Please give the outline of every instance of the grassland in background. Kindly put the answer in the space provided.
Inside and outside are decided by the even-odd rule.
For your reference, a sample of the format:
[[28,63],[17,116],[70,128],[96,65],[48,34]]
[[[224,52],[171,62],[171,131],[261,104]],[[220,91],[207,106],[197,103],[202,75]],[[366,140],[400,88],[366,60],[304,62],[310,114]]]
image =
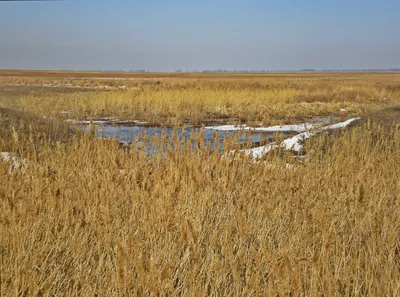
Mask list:
[[[254,115],[264,116],[260,107],[277,111],[268,117],[272,121],[302,105],[307,106],[302,116],[310,115],[312,106],[321,106],[322,112],[353,106],[355,112],[365,112],[392,106],[399,102],[400,83],[397,75],[351,74],[341,79],[333,75],[328,79],[313,75],[313,80],[281,77],[272,79],[219,77],[166,79],[160,83],[131,82],[140,90],[114,91],[32,88],[0,91],[0,150],[16,151],[19,157],[27,159],[28,167],[10,172],[10,164],[0,162],[0,296],[400,296],[400,110],[393,108],[353,128],[333,134],[320,134],[306,143],[307,160],[298,164],[289,152],[274,151],[266,157],[266,162],[254,162],[248,157],[223,158],[216,152],[210,154],[199,139],[199,150],[169,151],[150,158],[140,151],[121,148],[118,144],[68,130],[58,112],[69,107],[78,118],[110,115],[124,117],[142,116],[154,120],[180,106],[183,114],[189,113],[194,103],[193,114],[201,121],[216,114],[219,106],[230,103],[229,118],[251,121]],[[238,102],[251,102],[241,109]],[[171,122],[186,118],[176,116]],[[312,97],[317,92],[321,97]]]
[[[27,77],[25,72],[15,74],[0,73],[0,84],[8,85],[8,89],[14,85],[16,96],[10,96],[9,92],[0,92],[0,107],[9,107],[31,111],[45,116],[60,117],[60,111],[72,111],[68,116],[77,119],[107,117],[113,116],[125,119],[143,120],[158,124],[180,124],[189,122],[193,124],[216,120],[237,123],[263,124],[288,123],[302,118],[319,115],[335,114],[344,116],[363,113],[399,104],[400,100],[400,73],[346,73],[288,74],[204,74],[198,73],[190,74],[180,73],[164,74],[160,73],[150,74],[121,74],[111,77],[109,73],[40,73],[33,72]],[[50,85],[70,86],[62,88],[49,87],[45,88],[27,87],[22,91],[14,84],[23,85],[30,84],[35,86]],[[94,89],[102,86],[112,87],[108,89]],[[126,89],[117,89],[124,85]],[[107,74],[109,79],[104,79]]]

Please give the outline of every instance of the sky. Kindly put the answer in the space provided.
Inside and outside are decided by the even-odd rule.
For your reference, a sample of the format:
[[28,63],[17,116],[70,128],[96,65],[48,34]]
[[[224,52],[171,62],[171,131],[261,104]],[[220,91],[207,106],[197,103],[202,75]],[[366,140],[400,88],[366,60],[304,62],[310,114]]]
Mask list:
[[334,1],[316,0],[163,0],[130,1],[126,0],[66,0],[62,1],[0,1],[0,69],[60,69],[83,70],[126,70],[172,71],[180,69],[184,71],[224,69],[229,70],[288,70],[313,69],[320,70],[400,68],[400,0],[338,0]]

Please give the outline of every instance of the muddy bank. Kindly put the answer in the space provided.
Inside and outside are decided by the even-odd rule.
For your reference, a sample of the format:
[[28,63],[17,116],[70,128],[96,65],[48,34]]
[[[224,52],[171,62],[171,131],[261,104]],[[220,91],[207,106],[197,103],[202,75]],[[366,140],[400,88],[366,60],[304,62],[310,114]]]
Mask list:
[[74,87],[61,86],[51,87],[42,86],[26,85],[0,85],[0,94],[11,96],[16,96],[38,94],[47,94],[51,93],[58,94],[72,93],[85,92],[93,92],[94,90],[99,91],[110,91],[107,89],[97,89],[81,87],[78,88]]
[[[195,128],[221,126],[227,125],[234,126],[244,126],[253,128],[256,130],[262,128],[263,126],[259,121],[248,123],[237,118],[227,116],[223,116],[212,118],[208,118],[203,120],[198,123],[195,123],[189,120],[185,120],[181,123],[176,125],[165,123],[159,123],[147,121],[128,119],[122,119],[115,117],[89,117],[82,120],[76,120],[68,117],[74,114],[68,110],[64,110],[59,113],[65,118],[66,123],[73,125],[88,125],[92,124],[96,125],[100,125],[132,127],[163,128]],[[308,124],[319,125],[326,125],[341,121],[339,116],[333,115],[322,115],[306,118],[300,118],[290,122],[294,125]],[[287,126],[286,121],[283,119],[274,121],[273,124],[264,126]]]
[[369,119],[372,121],[379,123],[386,124],[390,124],[394,123],[396,124],[400,124],[400,105],[398,106],[391,107],[389,108],[383,109],[379,111],[371,113],[365,115],[363,120],[364,122],[368,120]]
[[365,114],[360,121],[353,123],[348,127],[350,128],[359,126],[363,126],[369,122],[375,125],[381,126],[385,131],[389,131],[395,126],[400,127],[400,105],[396,106]]

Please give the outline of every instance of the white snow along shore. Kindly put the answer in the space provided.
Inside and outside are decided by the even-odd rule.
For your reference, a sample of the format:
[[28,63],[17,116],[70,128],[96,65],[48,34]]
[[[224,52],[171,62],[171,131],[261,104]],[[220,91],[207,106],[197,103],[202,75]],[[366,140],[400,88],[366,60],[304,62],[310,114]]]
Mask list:
[[[254,159],[257,159],[268,153],[270,151],[277,148],[282,147],[286,150],[292,150],[296,152],[300,152],[303,147],[302,142],[307,139],[308,139],[318,133],[329,130],[333,130],[345,128],[347,126],[351,123],[360,119],[360,117],[355,117],[357,118],[352,118],[345,121],[322,127],[317,128],[311,124],[311,127],[308,131],[304,131],[290,138],[285,139],[282,143],[279,144],[273,143],[263,146],[250,149],[240,150],[247,155],[252,155]],[[312,132],[309,132],[314,129],[312,128],[316,129]]]
[[4,162],[9,162],[10,164],[10,172],[12,172],[20,168],[23,170],[25,170],[27,165],[27,160],[25,159],[20,160],[20,159],[15,152],[0,152],[0,160],[2,160]]
[[241,130],[257,132],[272,132],[270,133],[279,132],[297,132],[299,133],[311,130],[319,127],[320,126],[314,124],[308,123],[302,123],[304,124],[293,125],[289,125],[264,127],[250,127],[246,125],[226,125],[218,126],[212,127],[214,126],[205,127],[205,129],[221,131],[241,131]]

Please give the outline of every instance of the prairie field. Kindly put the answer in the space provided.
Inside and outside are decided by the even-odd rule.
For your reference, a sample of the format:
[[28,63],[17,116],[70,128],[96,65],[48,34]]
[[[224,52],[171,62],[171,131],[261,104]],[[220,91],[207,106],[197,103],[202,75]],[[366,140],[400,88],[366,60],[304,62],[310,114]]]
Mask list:
[[290,123],[308,117],[331,114],[346,116],[350,114],[362,114],[398,104],[400,99],[400,73],[355,73],[251,74],[175,73],[169,74],[155,73],[135,74],[119,73],[102,73],[36,72],[0,71],[0,107],[5,107],[30,111],[43,116],[59,118],[61,112],[68,112],[69,117],[77,119],[112,117],[147,121],[159,125],[181,125],[185,123],[199,125],[205,122],[217,121],[258,125]]
[[[7,152],[16,158],[0,159],[0,296],[400,296],[400,73],[394,73],[139,73],[0,71],[0,152]],[[96,137],[94,125],[87,134],[67,124],[66,120],[92,120],[108,118],[144,121],[149,125],[182,127],[227,124],[246,124],[253,127],[305,123],[319,117],[332,116],[340,121],[356,117],[362,118],[341,130],[316,133],[302,144],[305,148],[299,153],[277,147],[258,160],[240,151],[233,151],[234,143],[226,142],[224,153],[209,150],[199,134],[177,148],[164,139],[147,139],[164,148],[152,156],[136,147],[121,146],[117,141]]]

